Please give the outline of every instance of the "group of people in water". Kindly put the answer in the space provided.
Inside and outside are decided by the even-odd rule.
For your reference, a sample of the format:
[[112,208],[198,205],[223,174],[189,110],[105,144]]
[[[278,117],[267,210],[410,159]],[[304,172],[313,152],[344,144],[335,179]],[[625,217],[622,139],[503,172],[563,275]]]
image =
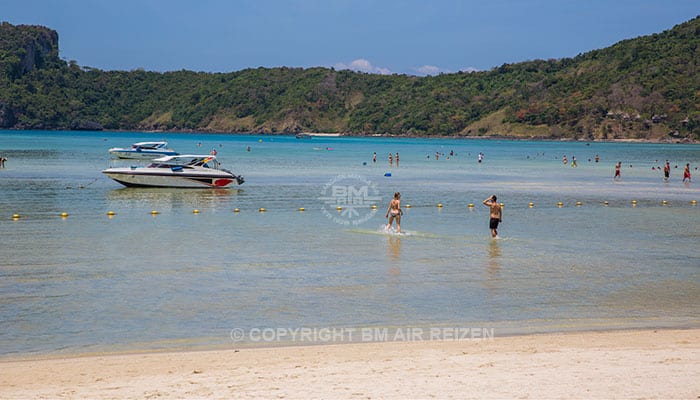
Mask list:
[[[436,151],[434,154],[434,159],[439,161],[441,157],[448,160],[456,155],[455,150],[450,150],[447,154],[443,152]],[[395,161],[397,167],[398,166],[400,160],[398,152],[394,153],[388,152],[388,158],[389,166],[393,166]],[[477,162],[482,163],[484,156],[484,152],[479,152],[477,156]],[[376,164],[377,160],[377,155],[375,151],[372,156],[372,162]],[[430,160],[431,155],[427,153],[426,158]]]
[[[400,158],[399,153],[397,152],[396,151],[395,155],[390,152],[388,154],[388,160],[389,166],[393,166],[395,160],[395,162],[397,167],[399,166]],[[376,164],[377,160],[377,156],[376,152],[374,152],[372,158],[372,162]]]
[[[682,183],[690,183],[691,181],[690,163],[686,163],[683,173]],[[614,173],[613,180],[618,182],[621,178],[621,174],[622,164],[619,160],[614,167]],[[663,168],[664,179],[665,182],[668,182],[670,178],[670,174],[671,168],[670,163],[667,159]],[[572,156],[571,167],[577,167],[577,160],[575,156]],[[569,161],[566,155],[563,155],[562,160],[563,165],[567,165]],[[663,167],[652,166],[652,170],[661,170]],[[598,163],[600,159],[597,153],[594,158],[595,162]],[[678,164],[673,167],[678,169]],[[590,163],[591,159],[588,160]],[[632,166],[630,164],[630,169]]]
[[[577,161],[576,156],[572,156],[571,165],[571,167],[575,167],[574,168],[578,166],[578,162]],[[563,155],[562,160],[563,165],[567,165],[568,163],[568,159],[566,155]],[[598,154],[596,154],[594,158],[594,159],[597,164],[600,160],[600,159]],[[591,162],[591,160],[589,157],[588,161]]]
[[[671,168],[669,160],[666,160],[663,168],[664,182],[668,182],[670,178],[670,174]],[[683,177],[682,181],[685,183],[689,183],[691,180],[690,164],[686,163],[683,173]],[[661,167],[652,167],[652,170],[661,170]],[[675,165],[673,169],[677,169],[679,165]]]
[[[670,176],[671,168],[669,160],[666,160],[663,167],[658,167],[652,166],[652,170],[663,170],[663,178],[664,182],[668,182],[670,180]],[[682,183],[690,183],[692,178],[690,170],[690,163],[686,163],[683,172]],[[614,175],[613,179],[616,181],[621,179],[621,162],[618,161],[615,166]],[[678,164],[673,167],[678,169]]]
[[[492,195],[483,201],[483,204],[490,208],[490,215],[489,228],[493,239],[499,239],[497,229],[502,220],[502,208],[501,204],[497,202],[497,195]],[[396,221],[396,231],[399,235],[401,232],[401,217],[403,213],[400,202],[401,196],[401,192],[395,192],[393,197],[390,202],[385,217],[388,219],[388,223],[385,228],[386,231],[390,230]]]

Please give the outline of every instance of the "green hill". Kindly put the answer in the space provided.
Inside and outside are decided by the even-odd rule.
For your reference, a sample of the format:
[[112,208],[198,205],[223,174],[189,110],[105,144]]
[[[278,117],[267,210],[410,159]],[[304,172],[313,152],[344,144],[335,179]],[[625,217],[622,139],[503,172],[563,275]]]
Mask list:
[[29,129],[187,130],[229,132],[295,133],[300,131],[433,136],[487,136],[584,139],[700,140],[700,45],[700,16],[661,33],[625,40],[607,48],[560,60],[538,60],[503,65],[489,71],[421,77],[402,75],[378,75],[323,68],[259,68],[227,73],[120,71],[101,71],[58,59],[58,33],[45,27],[0,24],[0,128]]

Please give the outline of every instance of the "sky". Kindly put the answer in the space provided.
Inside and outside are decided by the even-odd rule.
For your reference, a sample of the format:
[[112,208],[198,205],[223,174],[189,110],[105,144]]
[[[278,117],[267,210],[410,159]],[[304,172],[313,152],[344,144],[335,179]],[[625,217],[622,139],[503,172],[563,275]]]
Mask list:
[[259,67],[329,67],[384,74],[432,75],[462,71],[487,70],[505,64],[537,59],[559,59],[606,47],[625,39],[661,32],[700,15],[700,0],[337,0],[1,0],[0,20],[15,24],[43,25],[59,32],[60,57],[67,61],[75,60],[80,66],[111,70],[125,70],[230,72]]

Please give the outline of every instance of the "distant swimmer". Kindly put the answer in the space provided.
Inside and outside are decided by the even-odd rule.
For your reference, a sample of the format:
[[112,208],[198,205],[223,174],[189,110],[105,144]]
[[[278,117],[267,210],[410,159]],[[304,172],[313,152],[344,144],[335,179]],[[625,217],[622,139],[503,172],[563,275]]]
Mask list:
[[398,151],[395,155],[396,166],[398,167],[399,165],[399,155]]
[[616,181],[621,179],[621,162],[618,161],[618,162],[615,166],[614,178],[612,179],[616,180]]
[[565,154],[562,158],[562,161],[564,165],[567,165],[568,164],[568,160],[566,155]]
[[687,163],[684,169],[683,177],[683,181],[684,183],[688,183],[691,182],[690,164],[688,163]]
[[373,157],[372,159],[373,163],[376,163],[376,159],[377,157],[376,152],[373,153]]
[[496,195],[493,195],[483,201],[483,204],[490,208],[490,221],[489,225],[491,232],[493,238],[498,239],[498,231],[497,233],[498,226],[502,221],[502,209],[499,203],[497,203],[497,199]]
[[484,156],[484,154],[480,152],[478,155],[478,163],[482,163]]
[[393,199],[391,200],[385,217],[389,219],[388,223],[385,230],[389,230],[392,226],[394,220],[396,219],[397,233],[401,233],[400,222],[403,212],[400,207],[400,200],[401,196],[400,192],[395,192]]
[[669,181],[670,175],[670,164],[668,160],[667,159],[663,169],[664,175],[664,181]]
[[577,167],[577,161],[575,156],[572,156],[572,160],[571,167]]
[[597,154],[596,153],[594,159],[596,163],[599,162],[599,155]]
[[392,153],[389,153],[388,156],[388,161],[390,166],[394,165],[393,164],[393,157]]

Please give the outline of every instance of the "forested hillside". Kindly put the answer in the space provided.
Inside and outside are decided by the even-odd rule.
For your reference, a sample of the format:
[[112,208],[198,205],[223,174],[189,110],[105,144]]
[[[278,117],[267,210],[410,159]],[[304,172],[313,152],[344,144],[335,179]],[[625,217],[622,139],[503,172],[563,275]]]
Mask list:
[[29,129],[184,130],[234,132],[294,133],[303,131],[401,135],[533,137],[540,138],[603,139],[700,140],[700,16],[664,32],[620,42],[610,47],[559,60],[538,60],[503,65],[489,71],[421,77],[402,75],[378,75],[323,68],[257,68],[228,73],[103,71],[59,59],[58,33],[45,27],[0,24],[0,128]]

